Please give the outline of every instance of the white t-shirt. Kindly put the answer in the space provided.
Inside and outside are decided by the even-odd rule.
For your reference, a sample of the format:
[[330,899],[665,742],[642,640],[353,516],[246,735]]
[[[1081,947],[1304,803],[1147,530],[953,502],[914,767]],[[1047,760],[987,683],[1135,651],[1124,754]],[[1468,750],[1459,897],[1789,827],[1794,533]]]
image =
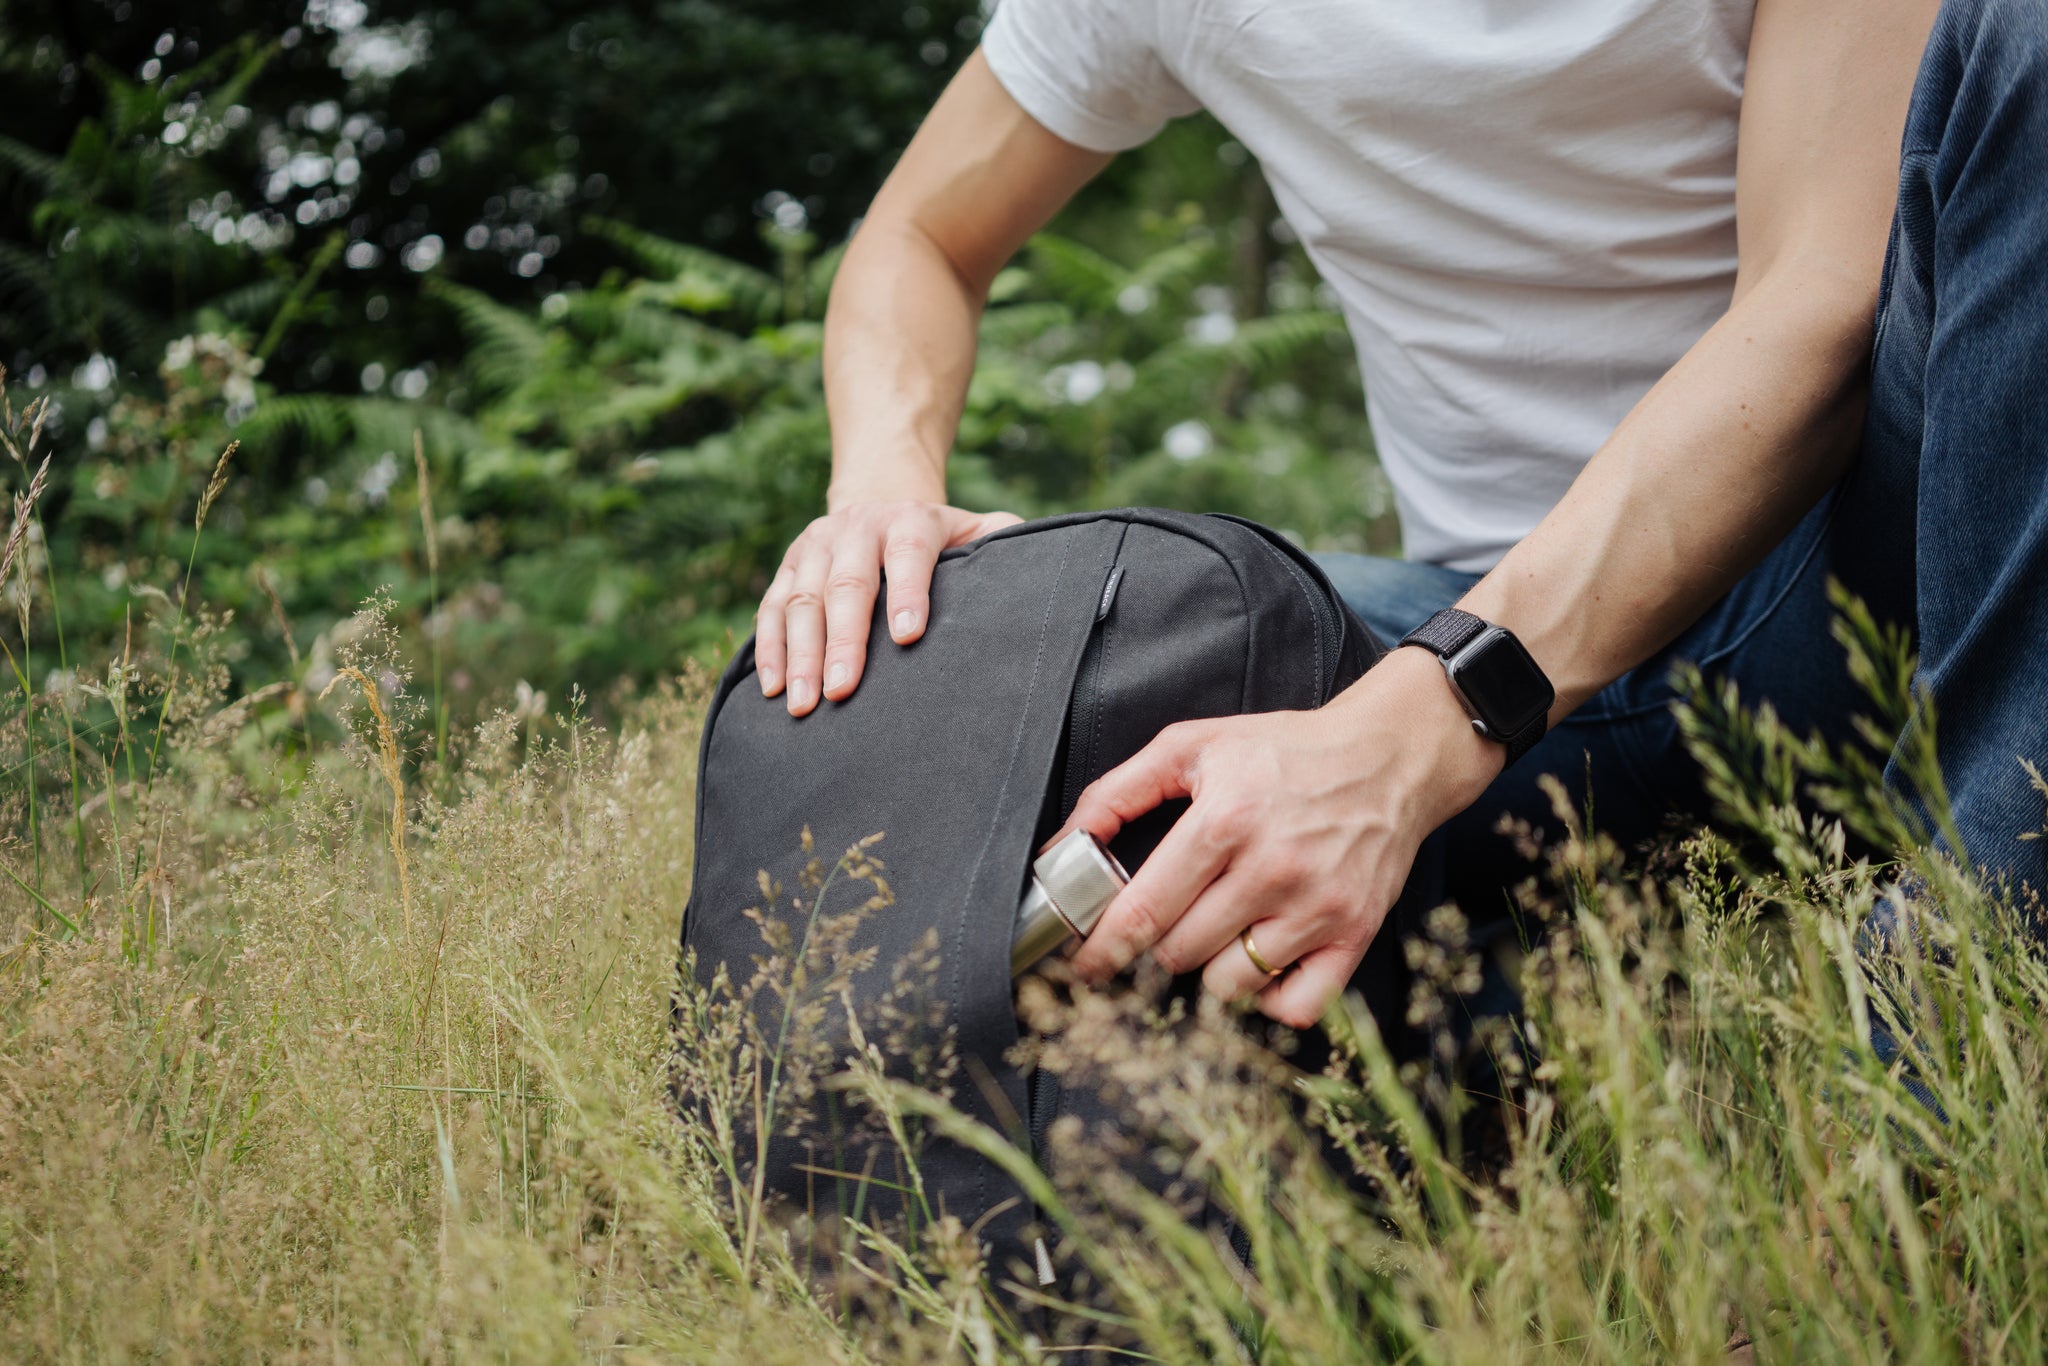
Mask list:
[[1376,445],[1394,489],[1410,558],[1484,571],[1542,518],[1622,417],[1728,307],[1735,270],[1735,142],[1754,0],[1001,0],[983,43],[993,74],[1031,115],[1062,139],[1099,151],[1125,150],[1149,139],[1169,119],[1207,107],[1261,162],[1282,212],[1340,298],[1359,354]]

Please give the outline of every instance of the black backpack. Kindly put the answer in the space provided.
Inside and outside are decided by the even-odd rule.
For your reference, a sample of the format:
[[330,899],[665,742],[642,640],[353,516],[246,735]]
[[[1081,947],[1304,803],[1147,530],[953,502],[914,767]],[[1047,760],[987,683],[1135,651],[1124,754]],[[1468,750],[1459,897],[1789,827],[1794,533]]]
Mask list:
[[[943,555],[934,573],[928,631],[914,646],[897,647],[877,612],[863,681],[852,697],[797,720],[758,690],[750,641],[726,670],[706,719],[700,761],[694,874],[681,937],[701,982],[782,979],[752,995],[762,1051],[794,1051],[797,1031],[817,1031],[813,1069],[763,1060],[754,1105],[772,1133],[758,1175],[754,1137],[736,1136],[734,1178],[777,1195],[795,1211],[876,1219],[950,1213],[979,1229],[996,1265],[1044,1266],[1030,1242],[1032,1209],[1005,1173],[965,1147],[932,1139],[917,1157],[923,1196],[913,1201],[897,1145],[860,1127],[845,1096],[809,1085],[849,1048],[848,1001],[866,1040],[887,1049],[892,1074],[947,1088],[961,1110],[1013,1135],[1021,1118],[1039,1152],[1054,1113],[1083,1113],[1088,1103],[1011,1061],[1020,1037],[1010,974],[1011,929],[1037,846],[1061,825],[1083,789],[1178,720],[1322,706],[1384,653],[1309,557],[1277,533],[1245,520],[1145,508],[1055,517],[1006,529]],[[1137,869],[1185,804],[1172,803],[1126,828],[1110,846],[1126,868]],[[802,960],[801,990],[785,989]],[[876,835],[850,862],[840,855]]]

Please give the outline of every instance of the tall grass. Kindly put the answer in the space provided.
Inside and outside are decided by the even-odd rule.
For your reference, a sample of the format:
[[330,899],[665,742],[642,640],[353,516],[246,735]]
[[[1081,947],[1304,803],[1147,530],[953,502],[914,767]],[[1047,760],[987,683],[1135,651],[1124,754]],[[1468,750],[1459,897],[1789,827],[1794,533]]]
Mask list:
[[[1887,798],[1869,753],[1829,751],[1698,682],[1685,718],[1725,818],[1652,859],[1618,850],[1559,811],[1562,837],[1531,853],[1524,1021],[1479,1032],[1507,1098],[1461,1091],[1470,1056],[1396,1065],[1356,1002],[1332,1015],[1337,1057],[1311,1074],[1253,1044],[1221,1009],[1028,985],[1020,1006],[1050,1037],[1039,1063],[1127,1101],[1115,1133],[1055,1125],[1056,1179],[875,1048],[810,1059],[800,1080],[732,997],[773,990],[807,1021],[832,1010],[844,935],[764,920],[763,976],[720,993],[679,986],[673,941],[688,881],[699,679],[632,704],[607,734],[572,713],[538,729],[511,713],[440,740],[373,605],[325,705],[288,680],[246,699],[223,696],[203,614],[188,633],[156,770],[105,761],[80,802],[60,780],[11,802],[0,913],[0,1357],[10,1360],[840,1361],[1067,1359],[1077,1346],[1166,1361],[2042,1360],[2048,1338],[2048,972],[2018,920],[2033,908],[1922,852],[1942,806],[1925,744],[1908,755],[1927,802]],[[742,1138],[765,1098],[830,1093],[867,1112],[915,1177],[916,1133],[934,1129],[979,1146],[1023,1181],[1052,1224],[1053,1288],[948,1217],[908,1230],[849,1224],[835,1274],[820,1275],[807,1230],[753,1202]],[[1841,642],[1873,689],[1873,736],[1912,722],[1907,647],[1845,604]],[[1418,1024],[1445,1017],[1474,973],[1459,917],[1442,912],[1416,947]],[[1213,1192],[1249,1235],[1250,1262],[1183,1213],[1192,1191]],[[887,838],[823,869],[796,899],[879,877]],[[5,736],[56,779],[27,714],[54,704],[28,677]],[[1921,909],[1878,955],[1857,932],[1879,896]],[[151,685],[137,656],[91,684],[102,699],[169,687],[168,650]],[[35,889],[33,870],[76,863],[88,874],[74,912]],[[342,727],[310,751],[275,738],[322,704]],[[1873,1019],[1907,1044],[1890,1066],[1868,1046]],[[1478,1118],[1504,1135],[1483,1155],[1460,1146]]]

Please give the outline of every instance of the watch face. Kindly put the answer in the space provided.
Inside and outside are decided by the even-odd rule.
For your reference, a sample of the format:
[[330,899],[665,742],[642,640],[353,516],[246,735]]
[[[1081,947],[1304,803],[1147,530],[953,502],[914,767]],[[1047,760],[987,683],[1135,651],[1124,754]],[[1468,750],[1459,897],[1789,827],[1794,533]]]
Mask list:
[[1516,735],[1547,712],[1555,698],[1553,688],[1515,636],[1499,628],[1491,628],[1447,664],[1450,678],[1473,712],[1494,737],[1504,741]]

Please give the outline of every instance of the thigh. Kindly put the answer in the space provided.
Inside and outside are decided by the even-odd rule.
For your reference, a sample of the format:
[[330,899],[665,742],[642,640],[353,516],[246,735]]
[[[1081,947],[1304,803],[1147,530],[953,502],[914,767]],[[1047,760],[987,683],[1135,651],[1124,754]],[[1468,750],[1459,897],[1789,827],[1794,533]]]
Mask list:
[[2048,390],[2041,382],[2048,342],[2048,6],[2036,0],[1947,0],[1933,31],[1907,120],[1901,178],[1878,320],[1868,421],[1856,492],[1857,582],[1881,616],[1915,627],[1919,686],[1933,704],[1918,714],[1938,737],[1942,789],[1920,792],[1909,765],[1895,758],[1887,777],[1929,822],[1932,844],[1949,844],[1929,809],[1946,806],[1963,847],[1948,851],[2039,888],[2048,885],[2048,843],[2030,838],[2042,820],[2042,798],[2020,760],[2048,760],[2042,699],[2048,680],[2040,647],[2048,630],[2048,463],[2043,457]]

